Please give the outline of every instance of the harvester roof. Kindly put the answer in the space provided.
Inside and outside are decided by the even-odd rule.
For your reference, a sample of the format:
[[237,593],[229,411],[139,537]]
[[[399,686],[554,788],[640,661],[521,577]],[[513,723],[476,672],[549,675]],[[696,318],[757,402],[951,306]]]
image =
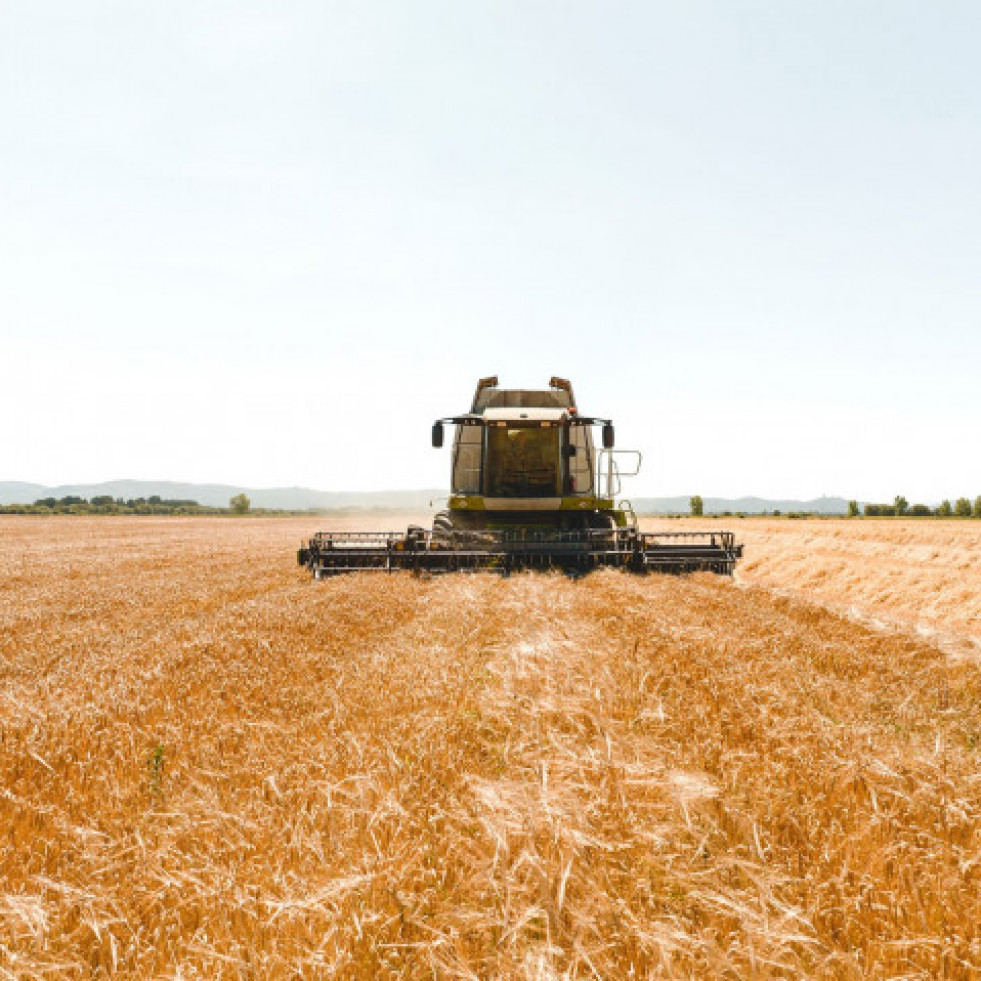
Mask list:
[[499,388],[497,375],[479,378],[470,412],[481,415],[488,409],[514,408],[535,409],[568,409],[574,407],[575,401],[571,384],[565,379],[554,376],[549,380],[549,387],[543,389]]

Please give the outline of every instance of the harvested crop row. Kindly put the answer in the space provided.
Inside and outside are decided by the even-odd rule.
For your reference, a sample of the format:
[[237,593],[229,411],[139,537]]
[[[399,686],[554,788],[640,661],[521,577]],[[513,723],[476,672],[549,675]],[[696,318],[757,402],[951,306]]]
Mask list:
[[828,519],[796,520],[711,518],[668,521],[649,518],[643,520],[644,527],[728,527],[746,546],[745,559],[738,565],[739,580],[810,597],[849,614],[903,627],[912,626],[977,655],[981,650],[981,525],[974,520]]
[[981,968],[979,837],[981,722],[977,669],[911,637],[878,634],[820,610],[705,575],[681,580],[602,573],[574,583],[558,576],[412,578],[363,575],[314,584],[291,565],[289,547],[309,529],[309,521],[119,520],[5,524],[0,531],[2,681],[0,760],[0,968],[14,976],[215,976],[706,977],[973,977]]

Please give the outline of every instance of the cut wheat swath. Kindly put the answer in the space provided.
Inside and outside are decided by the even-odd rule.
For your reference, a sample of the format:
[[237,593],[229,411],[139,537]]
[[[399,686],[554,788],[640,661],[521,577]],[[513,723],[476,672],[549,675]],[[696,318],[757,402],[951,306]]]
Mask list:
[[[981,531],[977,521],[828,519],[800,520],[754,518],[734,521],[732,527],[746,546],[746,557],[738,566],[737,577],[741,582],[754,583],[826,603],[835,610],[862,618],[872,625],[914,627],[925,635],[949,641],[967,641],[967,648],[981,654]],[[647,517],[642,522],[643,528],[684,527],[711,527],[718,519],[671,521]]]

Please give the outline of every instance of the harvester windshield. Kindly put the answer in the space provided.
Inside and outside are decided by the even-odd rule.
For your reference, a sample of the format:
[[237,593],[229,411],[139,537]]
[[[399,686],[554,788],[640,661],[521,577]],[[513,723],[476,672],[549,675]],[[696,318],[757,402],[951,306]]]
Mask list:
[[520,498],[561,496],[560,467],[560,428],[556,426],[548,427],[500,424],[488,426],[486,436],[486,455],[487,495],[493,497],[511,497]]

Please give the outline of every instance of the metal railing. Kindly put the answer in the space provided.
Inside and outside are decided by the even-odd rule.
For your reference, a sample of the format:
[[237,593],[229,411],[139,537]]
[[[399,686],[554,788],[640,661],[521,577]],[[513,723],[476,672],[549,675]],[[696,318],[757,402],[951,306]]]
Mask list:
[[[621,477],[635,476],[639,473],[642,463],[642,455],[640,451],[628,450],[598,449],[596,459],[596,474],[595,485],[597,489],[597,496],[609,499],[615,498],[622,490]],[[623,470],[617,457],[632,457],[634,461],[633,469]]]

